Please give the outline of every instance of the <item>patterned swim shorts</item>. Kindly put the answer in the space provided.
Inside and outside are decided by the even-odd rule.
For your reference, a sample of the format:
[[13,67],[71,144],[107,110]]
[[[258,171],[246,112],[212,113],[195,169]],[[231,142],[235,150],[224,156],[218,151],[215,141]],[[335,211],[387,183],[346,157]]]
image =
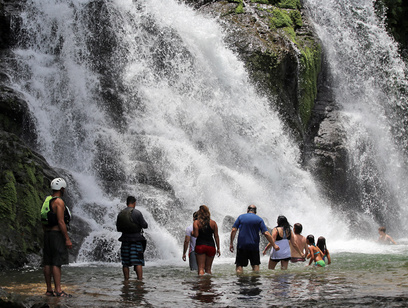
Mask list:
[[136,265],[140,265],[144,266],[145,264],[143,251],[143,246],[141,242],[122,242],[121,249],[121,255],[122,265],[128,267]]

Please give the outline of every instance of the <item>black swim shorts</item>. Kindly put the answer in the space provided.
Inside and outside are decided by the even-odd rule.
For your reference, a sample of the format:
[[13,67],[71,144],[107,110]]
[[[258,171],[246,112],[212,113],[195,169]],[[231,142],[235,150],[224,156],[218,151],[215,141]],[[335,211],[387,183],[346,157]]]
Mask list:
[[50,231],[44,231],[44,244],[42,265],[56,266],[60,266],[64,264],[69,264],[68,249],[65,244],[65,238],[61,232],[56,230],[52,230]]
[[251,266],[259,265],[261,264],[259,250],[251,250],[241,249],[237,249],[236,259],[235,264],[238,266],[240,266],[244,267],[248,265],[248,259],[250,262]]

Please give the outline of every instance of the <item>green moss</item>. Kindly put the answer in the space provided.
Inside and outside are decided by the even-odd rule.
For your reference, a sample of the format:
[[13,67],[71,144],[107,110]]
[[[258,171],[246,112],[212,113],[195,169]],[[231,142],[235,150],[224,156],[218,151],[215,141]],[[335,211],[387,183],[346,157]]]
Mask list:
[[268,10],[271,14],[269,21],[269,25],[271,29],[281,28],[286,27],[293,27],[293,23],[289,13],[284,10],[278,9]]
[[303,26],[303,22],[302,20],[301,13],[297,10],[291,10],[289,14],[292,21],[295,26],[295,27],[299,27],[299,28]]
[[275,2],[276,5],[281,8],[294,9],[298,9],[301,7],[300,0],[282,0],[278,1],[272,1],[270,2]]
[[24,217],[22,217],[24,222],[24,227],[30,229],[35,226],[40,220],[40,207],[42,202],[37,193],[35,188],[31,185],[28,185],[28,189],[26,189],[20,193],[21,199],[19,203],[22,205],[22,213],[24,213]]
[[265,10],[270,13],[269,22],[270,29],[282,29],[288,38],[296,45],[300,52],[299,63],[299,103],[297,112],[299,113],[303,127],[306,127],[311,115],[312,110],[314,105],[314,101],[317,93],[317,79],[320,71],[321,59],[321,47],[315,41],[304,36],[298,37],[295,30],[303,26],[302,16],[298,9],[300,5],[299,1],[291,1],[270,1],[268,2],[274,4],[280,8],[269,9]]
[[237,14],[241,14],[244,13],[243,3],[240,3],[235,10],[236,15]]
[[267,71],[272,71],[276,69],[278,65],[278,55],[272,51],[269,50],[265,52],[260,54],[255,54],[251,57],[250,61],[251,63],[251,67],[257,68],[258,67],[263,67],[264,69],[267,68]]
[[7,221],[12,222],[15,220],[16,216],[15,210],[17,201],[17,197],[16,182],[13,172],[9,170],[3,172],[2,176],[4,184],[1,190],[0,197],[0,219],[4,219]]
[[254,3],[267,4],[269,4],[269,0],[253,0],[250,2]]
[[26,173],[30,183],[32,184],[36,184],[37,180],[36,176],[35,175],[35,167],[34,167],[30,165],[25,165],[25,167]]
[[228,0],[228,2],[237,3],[238,3],[238,5],[235,10],[236,15],[237,14],[241,14],[244,13],[244,5],[243,0]]
[[301,77],[300,80],[300,90],[301,92],[299,106],[299,111],[302,121],[303,125],[306,126],[310,118],[314,103],[317,92],[317,78],[321,68],[321,49],[320,45],[313,45],[312,47],[304,46],[300,48],[301,53],[300,60],[301,67],[300,68]]

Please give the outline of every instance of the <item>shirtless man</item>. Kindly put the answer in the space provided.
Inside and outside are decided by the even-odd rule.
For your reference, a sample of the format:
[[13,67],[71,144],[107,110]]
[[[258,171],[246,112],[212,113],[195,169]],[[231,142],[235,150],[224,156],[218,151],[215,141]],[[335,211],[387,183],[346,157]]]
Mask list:
[[[70,217],[69,211],[62,198],[64,194],[67,185],[64,179],[60,178],[56,178],[51,183],[52,195],[46,198],[43,206],[45,205],[49,206],[48,220],[43,221],[44,237],[44,243],[43,258],[42,262],[44,275],[47,288],[46,296],[71,297],[71,295],[64,292],[61,288],[61,265],[69,263],[68,256],[68,249],[72,249],[72,244],[67,231],[67,223],[69,223]],[[51,281],[53,278],[55,289],[52,289]]]
[[384,227],[380,227],[378,230],[379,235],[380,235],[377,241],[380,243],[385,244],[397,244],[393,239],[392,237],[387,234],[386,233],[386,228]]
[[[306,238],[303,236],[301,234],[303,228],[301,224],[300,223],[296,223],[293,228],[294,234],[293,233],[295,243],[301,252],[305,255],[307,255],[308,250],[308,246],[306,242]],[[291,263],[301,262],[305,262],[305,257],[302,257],[298,252],[292,245],[290,242],[291,258]]]

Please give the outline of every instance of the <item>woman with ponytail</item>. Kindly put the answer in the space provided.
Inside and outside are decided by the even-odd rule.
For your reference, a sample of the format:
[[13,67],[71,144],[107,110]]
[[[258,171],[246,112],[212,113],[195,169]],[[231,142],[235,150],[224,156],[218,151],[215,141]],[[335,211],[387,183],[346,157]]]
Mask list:
[[196,245],[195,250],[198,268],[198,274],[202,275],[205,273],[211,274],[211,269],[215,254],[220,255],[220,251],[218,229],[217,225],[215,221],[211,220],[209,208],[205,205],[201,205],[197,213],[199,217],[194,222],[192,236],[196,237]]

